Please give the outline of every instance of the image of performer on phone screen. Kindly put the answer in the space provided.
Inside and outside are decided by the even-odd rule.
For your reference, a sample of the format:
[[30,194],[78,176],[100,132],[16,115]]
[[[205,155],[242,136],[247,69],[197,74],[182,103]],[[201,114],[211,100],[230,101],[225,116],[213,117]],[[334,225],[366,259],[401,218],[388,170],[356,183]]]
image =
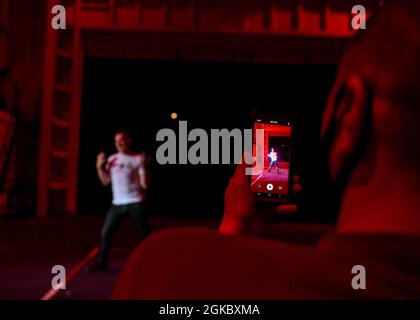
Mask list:
[[277,173],[280,173],[279,169],[278,160],[278,154],[279,153],[275,152],[274,148],[271,148],[271,152],[268,155],[269,161],[270,159],[270,164],[268,169],[268,173],[269,171],[270,173],[273,166],[274,165],[275,165],[277,170]]

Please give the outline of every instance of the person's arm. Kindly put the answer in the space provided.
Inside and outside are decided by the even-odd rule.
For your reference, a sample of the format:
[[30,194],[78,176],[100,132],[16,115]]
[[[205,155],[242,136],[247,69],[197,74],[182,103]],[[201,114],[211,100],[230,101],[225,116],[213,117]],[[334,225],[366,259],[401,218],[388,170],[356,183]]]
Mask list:
[[98,153],[96,165],[97,173],[98,177],[102,184],[102,185],[106,186],[110,185],[111,181],[111,178],[108,172],[104,170],[104,168],[103,167],[106,161],[106,156],[104,152]]
[[146,190],[150,187],[151,181],[151,176],[149,167],[151,159],[144,153],[140,156],[139,181],[139,183],[141,187],[145,190]]

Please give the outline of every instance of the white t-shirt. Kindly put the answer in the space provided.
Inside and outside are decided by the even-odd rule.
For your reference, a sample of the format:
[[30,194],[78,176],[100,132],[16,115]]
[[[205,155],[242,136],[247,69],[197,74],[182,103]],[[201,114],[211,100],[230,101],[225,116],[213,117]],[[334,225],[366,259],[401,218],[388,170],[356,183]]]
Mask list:
[[145,192],[139,182],[139,172],[142,168],[141,161],[141,155],[137,154],[130,155],[118,153],[109,157],[107,161],[106,168],[110,175],[111,179],[113,198],[112,205],[124,205],[136,203],[143,201],[145,198]]
[[275,161],[277,161],[277,153],[275,152],[270,152],[269,157],[270,157],[272,162]]

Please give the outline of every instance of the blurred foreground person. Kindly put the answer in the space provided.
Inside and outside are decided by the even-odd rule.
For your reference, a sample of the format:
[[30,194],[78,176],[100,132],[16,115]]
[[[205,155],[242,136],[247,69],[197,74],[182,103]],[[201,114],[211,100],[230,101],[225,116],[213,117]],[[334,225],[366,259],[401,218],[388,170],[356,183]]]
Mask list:
[[420,298],[420,138],[420,1],[386,1],[378,14],[368,21],[367,29],[357,33],[343,57],[324,115],[321,133],[330,177],[340,205],[338,222],[335,232],[326,236],[314,247],[296,246],[257,238],[260,213],[255,210],[254,198],[244,173],[244,166],[238,166],[225,194],[225,211],[219,234],[205,229],[170,230],[155,235],[134,251],[121,275],[113,295],[114,299],[385,299]]

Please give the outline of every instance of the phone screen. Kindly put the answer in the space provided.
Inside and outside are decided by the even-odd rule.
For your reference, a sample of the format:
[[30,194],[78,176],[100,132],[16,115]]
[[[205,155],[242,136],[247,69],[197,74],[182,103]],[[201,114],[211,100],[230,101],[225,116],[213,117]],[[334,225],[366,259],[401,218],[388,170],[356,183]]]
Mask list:
[[[289,201],[290,182],[291,176],[290,172],[291,164],[292,136],[293,125],[291,121],[285,120],[256,118],[254,122],[253,156],[258,152],[262,153],[262,165],[259,170],[253,170],[250,181],[253,192],[258,200],[264,201],[285,202]],[[263,139],[256,140],[257,130],[261,133],[263,129]],[[259,148],[257,142],[262,145]],[[262,134],[259,135],[262,138]]]

